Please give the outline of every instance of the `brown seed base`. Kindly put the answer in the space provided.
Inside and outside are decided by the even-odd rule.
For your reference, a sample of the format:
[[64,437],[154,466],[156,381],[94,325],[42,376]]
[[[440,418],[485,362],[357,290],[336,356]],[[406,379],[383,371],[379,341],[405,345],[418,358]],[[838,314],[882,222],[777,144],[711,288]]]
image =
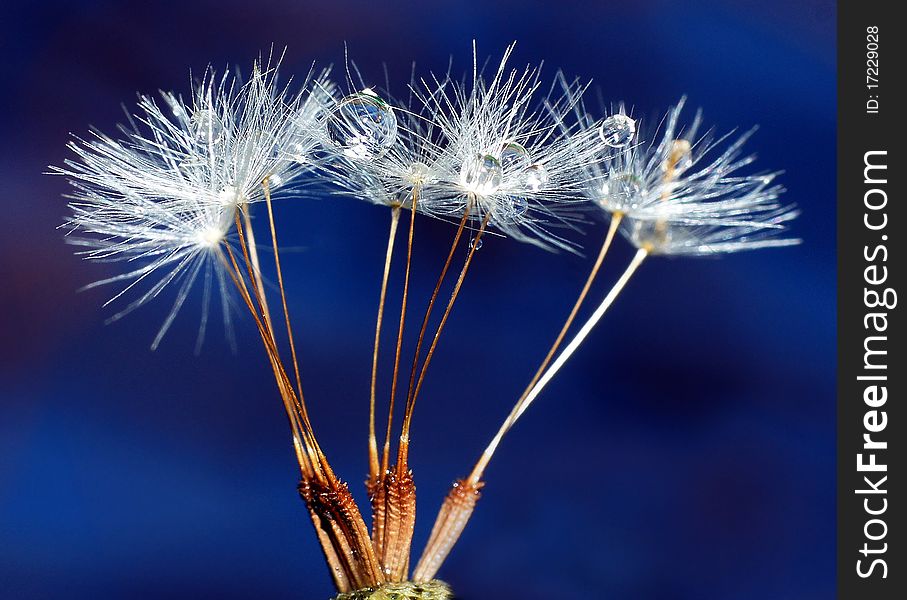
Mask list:
[[410,582],[398,583],[387,583],[377,587],[363,589],[337,595],[332,600],[453,600],[453,595],[448,585],[441,581],[434,580],[426,583],[414,583]]

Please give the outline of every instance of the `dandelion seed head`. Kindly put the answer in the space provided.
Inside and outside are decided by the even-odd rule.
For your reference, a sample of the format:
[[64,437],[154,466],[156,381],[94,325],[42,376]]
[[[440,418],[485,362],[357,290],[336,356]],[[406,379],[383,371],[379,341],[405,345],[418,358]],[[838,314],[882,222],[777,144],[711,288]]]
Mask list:
[[225,239],[225,233],[220,228],[214,227],[209,227],[200,231],[199,230],[196,240],[197,245],[204,249],[210,249],[215,247]]
[[255,63],[250,78],[244,82],[229,73],[218,77],[210,68],[202,80],[193,86],[188,101],[171,92],[162,92],[162,104],[149,96],[140,96],[136,114],[121,128],[119,139],[95,131],[88,139],[77,139],[68,145],[76,156],[51,172],[66,175],[73,187],[69,206],[73,214],[64,225],[68,241],[83,248],[78,254],[89,260],[125,262],[131,269],[90,285],[123,284],[108,304],[131,292],[138,295],[110,319],[115,321],[170,288],[176,288],[176,299],[152,346],[158,344],[186,300],[193,285],[201,281],[204,293],[199,341],[204,334],[208,313],[208,298],[216,284],[229,334],[229,281],[223,266],[222,245],[229,243],[235,212],[243,205],[265,199],[262,182],[268,178],[272,188],[282,189],[303,169],[281,149],[299,138],[293,119],[303,105],[301,97],[295,97],[277,85],[277,65]]
[[[649,133],[649,141],[632,145],[623,150],[604,154],[585,168],[585,193],[594,205],[609,215],[618,214],[635,222],[661,222],[660,231],[668,224],[694,228],[701,226],[764,227],[769,219],[783,212],[790,212],[779,199],[784,188],[774,183],[778,173],[746,173],[746,168],[756,160],[754,155],[744,153],[744,147],[754,130],[735,137],[731,134],[716,136],[712,130],[700,135],[702,121],[701,112],[697,112],[689,124],[683,125],[679,119],[685,102],[684,97],[668,111],[657,128]],[[585,119],[588,127],[595,126],[588,115]],[[623,114],[623,107],[616,116]]]
[[578,208],[584,198],[575,174],[605,146],[599,138],[589,135],[567,139],[562,127],[584,87],[575,82],[567,84],[568,93],[558,94],[553,87],[547,94],[542,94],[538,67],[512,69],[507,66],[514,46],[509,46],[497,67],[488,75],[478,68],[475,51],[472,77],[460,82],[435,76],[422,80],[415,93],[426,117],[438,135],[437,146],[442,149],[440,173],[434,191],[436,213],[441,216],[458,217],[468,210],[472,223],[486,221],[491,232],[550,249],[574,249],[574,245],[555,231],[575,227],[580,220]]
[[[418,196],[416,211],[433,216],[439,216],[434,209],[435,197],[432,193],[436,183],[449,168],[441,164],[442,153],[436,142],[432,124],[406,104],[365,84],[359,75],[359,81],[353,81],[350,74],[349,87],[363,90],[332,100],[320,131],[320,147],[324,157],[318,171],[323,180],[333,184],[337,193],[389,207],[411,207],[414,195]],[[350,106],[350,98],[356,101]]]
[[416,161],[411,164],[408,172],[405,178],[414,186],[423,186],[432,183],[432,174],[431,167],[421,162]]

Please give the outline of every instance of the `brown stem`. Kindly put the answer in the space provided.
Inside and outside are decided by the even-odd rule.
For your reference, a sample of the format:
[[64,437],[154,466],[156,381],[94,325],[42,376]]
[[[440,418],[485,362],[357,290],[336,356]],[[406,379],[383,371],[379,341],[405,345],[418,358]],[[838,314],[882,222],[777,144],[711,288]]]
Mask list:
[[[270,326],[270,320],[265,316],[264,291],[257,286],[253,268],[242,225],[237,212],[235,219],[240,245],[249,279],[259,308],[261,312],[267,334],[263,340],[273,360],[279,367],[279,374],[274,372],[278,379],[278,387],[283,383],[288,387],[283,392],[287,400],[291,401],[302,422],[303,440],[309,452],[314,454],[312,462],[319,466],[324,476],[331,480],[336,480],[324,454],[317,443],[303,398],[294,393],[279,355],[273,330]],[[288,329],[298,381],[298,364],[295,358],[295,350],[291,328]],[[282,278],[276,244],[274,237],[275,259],[278,269],[278,278],[282,283]],[[286,309],[285,297],[282,293],[287,324],[289,328],[289,318]],[[270,201],[267,185],[265,180],[265,198]],[[273,217],[271,221],[273,227]]]
[[388,460],[398,378],[400,358],[401,354],[407,304],[412,255],[415,218],[417,210],[417,205],[419,194],[419,187],[414,187],[412,193],[412,203],[410,209],[411,214],[409,226],[404,283],[396,344],[396,348],[387,420],[385,440],[381,469],[381,473],[387,472]]
[[[431,296],[420,328],[414,353],[407,393],[407,400],[411,397],[414,389],[421,349],[428,326],[429,320],[435,303],[458,246],[470,214],[471,202],[466,205],[463,215],[451,244],[450,250],[441,271]],[[387,461],[387,453],[389,449],[389,437],[385,449],[385,469]]]
[[318,463],[310,445],[308,433],[304,429],[299,420],[295,402],[292,398],[292,387],[289,382],[273,341],[273,333],[268,331],[262,319],[256,309],[244,280],[244,276],[229,245],[224,244],[229,261],[221,254],[222,259],[225,263],[226,269],[254,319],[271,365],[285,409],[290,422],[294,438],[294,445],[304,478],[317,475],[318,471],[314,468]]
[[302,389],[300,372],[295,344],[288,307],[283,279],[271,198],[269,188],[268,180],[266,177],[262,183],[267,206],[274,258],[280,292],[286,330],[293,364],[299,402],[299,407],[304,422],[311,431],[311,424],[309,420]]
[[380,340],[387,287],[393,252],[395,238],[401,209],[398,205],[392,208],[385,261],[378,306],[373,354],[372,369],[370,384],[369,417],[369,436],[368,440],[369,458],[369,487],[375,486],[379,478],[379,465],[375,421],[377,374],[378,369]]
[[515,404],[512,410],[501,426],[495,437],[477,462],[467,480],[474,485],[478,484],[486,467],[502,438],[513,425],[521,410],[523,403],[550,363],[563,341],[579,310],[584,302],[605,258],[623,217],[622,213],[614,213],[608,230],[596,260],[575,303],[554,342],[530,381]]
[[[244,276],[229,245],[224,244],[232,269],[227,269],[254,318],[267,353],[294,433],[294,445],[302,444],[305,450],[297,449],[297,456],[300,460],[303,477],[300,491],[307,505],[326,558],[339,590],[345,591],[384,583],[384,577],[368,534],[368,530],[346,484],[337,479],[317,443],[302,400],[295,392],[280,358],[270,321],[265,316],[267,310],[263,300],[264,292],[256,277],[242,225],[236,214],[237,228],[249,281],[256,298],[254,303]],[[268,204],[273,243],[287,330],[292,345],[292,333],[287,307],[269,193],[265,182],[265,193]],[[297,366],[296,375],[301,397],[301,385]],[[294,366],[299,365],[292,347]]]
[[440,337],[461,289],[464,280],[491,216],[491,212],[487,212],[473,240],[462,268],[425,358],[415,387],[412,394],[408,399],[405,411],[398,452],[397,468],[399,472],[405,472],[407,465],[409,441],[409,433],[415,404],[424,381],[425,376],[434,354]]

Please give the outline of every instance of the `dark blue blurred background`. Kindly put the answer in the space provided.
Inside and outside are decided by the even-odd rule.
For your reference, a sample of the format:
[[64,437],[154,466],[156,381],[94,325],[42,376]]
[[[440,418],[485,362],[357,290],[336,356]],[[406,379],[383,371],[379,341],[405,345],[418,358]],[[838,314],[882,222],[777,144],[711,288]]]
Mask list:
[[[0,597],[56,598],[209,597],[327,598],[332,588],[307,516],[295,492],[295,469],[285,421],[254,329],[240,326],[240,354],[233,356],[214,327],[200,357],[192,357],[199,298],[186,308],[157,353],[147,349],[170,304],[159,301],[114,325],[104,327],[106,288],[77,294],[76,288],[115,272],[117,267],[79,262],[55,228],[64,216],[64,180],[40,175],[47,164],[62,164],[69,132],[84,133],[90,124],[110,132],[137,91],[187,90],[188,72],[230,62],[245,67],[272,43],[289,47],[283,71],[303,75],[310,63],[340,62],[344,39],[363,71],[381,85],[383,60],[393,82],[406,83],[413,58],[424,70],[468,69],[471,39],[477,38],[481,55],[499,56],[507,41],[519,40],[514,65],[546,60],[546,70],[593,78],[607,101],[625,100],[642,113],[663,109],[685,92],[720,129],[761,124],[751,146],[764,168],[786,169],[783,182],[804,213],[794,226],[803,246],[709,260],[651,260],[594,334],[506,441],[489,471],[485,498],[441,574],[464,598],[801,599],[831,598],[834,590],[834,6],[830,1],[532,1],[387,3],[343,0],[319,5],[300,1],[50,2],[4,2],[0,12],[0,175],[3,208],[0,249]],[[420,551],[440,501],[454,478],[465,474],[541,358],[590,266],[589,259],[550,254],[510,241],[487,241],[449,325],[416,415],[413,460],[420,500],[415,546]],[[309,397],[322,441],[337,468],[362,500],[370,347],[388,214],[354,201],[315,201],[278,206],[283,241],[300,249],[284,258]],[[416,321],[453,231],[449,225],[419,222],[413,284]],[[599,294],[630,254],[622,243],[606,267]],[[601,227],[590,232],[590,247],[598,243]]]

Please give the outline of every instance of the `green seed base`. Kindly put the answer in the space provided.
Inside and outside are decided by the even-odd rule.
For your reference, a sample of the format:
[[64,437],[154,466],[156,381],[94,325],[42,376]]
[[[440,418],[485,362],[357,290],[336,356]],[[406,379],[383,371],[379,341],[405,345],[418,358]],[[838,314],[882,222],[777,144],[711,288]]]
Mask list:
[[426,583],[415,583],[411,582],[399,583],[387,583],[377,587],[363,589],[337,595],[332,600],[453,600],[453,595],[448,585],[441,581],[434,580]]

